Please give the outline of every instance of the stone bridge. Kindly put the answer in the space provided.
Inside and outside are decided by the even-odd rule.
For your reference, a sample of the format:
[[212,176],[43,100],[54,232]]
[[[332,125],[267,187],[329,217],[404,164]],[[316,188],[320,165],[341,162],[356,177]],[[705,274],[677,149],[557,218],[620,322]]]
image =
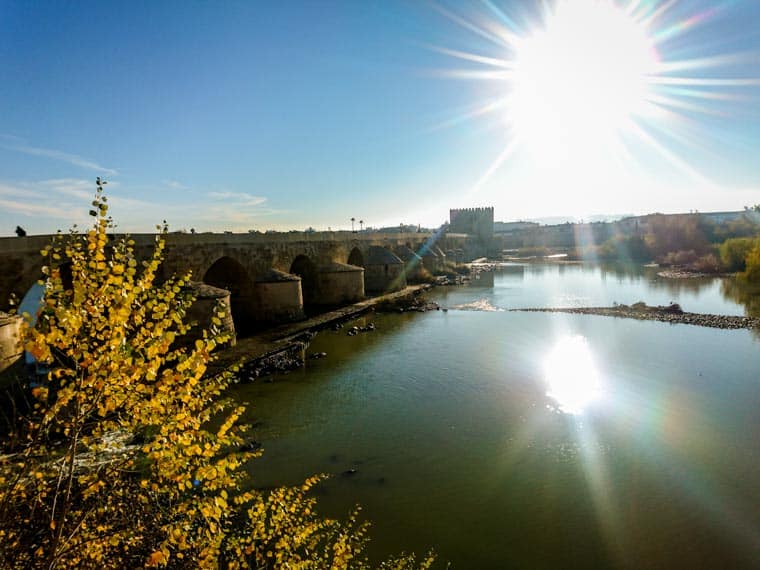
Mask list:
[[[258,323],[277,323],[303,318],[305,313],[323,306],[335,306],[360,300],[367,294],[401,289],[424,268],[432,272],[442,268],[447,261],[462,261],[468,248],[468,236],[413,233],[333,232],[293,232],[266,234],[193,234],[175,233],[167,235],[162,278],[191,270],[192,279],[229,291],[235,330],[245,333]],[[20,238],[0,238],[0,310],[6,308],[10,294],[22,297],[41,276],[43,261],[40,250],[51,241],[51,236],[32,236]],[[129,236],[136,242],[137,257],[147,257],[155,242],[155,234],[138,234]]]

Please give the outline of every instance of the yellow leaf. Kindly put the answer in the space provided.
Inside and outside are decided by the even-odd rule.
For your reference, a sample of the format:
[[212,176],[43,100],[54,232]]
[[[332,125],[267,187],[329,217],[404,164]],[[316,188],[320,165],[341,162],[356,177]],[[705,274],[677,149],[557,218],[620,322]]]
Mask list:
[[155,566],[166,563],[166,558],[162,551],[154,551],[149,557],[147,562],[148,566]]

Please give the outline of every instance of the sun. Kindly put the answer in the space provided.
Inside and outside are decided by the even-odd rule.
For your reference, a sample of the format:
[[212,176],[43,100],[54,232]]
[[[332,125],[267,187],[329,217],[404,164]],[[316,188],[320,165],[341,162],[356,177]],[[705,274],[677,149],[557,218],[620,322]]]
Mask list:
[[517,138],[541,159],[550,160],[572,159],[580,154],[602,150],[609,147],[634,119],[652,113],[650,78],[656,73],[658,62],[657,52],[643,24],[632,17],[630,13],[608,0],[565,0],[557,3],[546,16],[542,26],[515,40],[512,72],[506,104],[507,119]]
[[618,203],[617,196],[624,193],[632,205],[637,194],[665,187],[667,179],[715,193],[720,189],[688,152],[717,156],[719,150],[710,141],[716,137],[709,129],[719,119],[748,109],[747,102],[755,100],[760,78],[746,75],[755,60],[749,52],[721,52],[703,42],[705,30],[689,35],[721,17],[728,3],[716,7],[703,4],[698,12],[675,0],[543,0],[539,2],[480,3],[481,8],[468,7],[466,15],[437,4],[435,9],[474,37],[478,47],[464,50],[430,44],[430,49],[444,54],[463,66],[441,70],[443,77],[478,82],[479,98],[434,128],[454,127],[468,121],[487,121],[488,130],[503,131],[503,147],[464,190],[467,200],[485,192],[497,200],[503,197],[504,180],[566,209]]

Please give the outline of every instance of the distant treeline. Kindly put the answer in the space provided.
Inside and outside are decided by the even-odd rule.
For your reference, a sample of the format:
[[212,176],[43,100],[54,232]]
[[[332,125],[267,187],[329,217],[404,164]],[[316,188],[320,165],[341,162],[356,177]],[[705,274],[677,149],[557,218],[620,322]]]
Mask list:
[[[666,266],[678,266],[688,270],[707,273],[740,272],[750,281],[760,282],[760,223],[751,216],[744,216],[728,221],[717,223],[699,214],[686,214],[677,216],[657,215],[649,216],[645,223],[626,233],[620,232],[598,243],[576,230],[574,238],[574,245],[568,249],[568,255],[571,259],[644,262],[653,261]],[[539,255],[550,252],[548,248],[531,247],[518,250],[524,254]]]

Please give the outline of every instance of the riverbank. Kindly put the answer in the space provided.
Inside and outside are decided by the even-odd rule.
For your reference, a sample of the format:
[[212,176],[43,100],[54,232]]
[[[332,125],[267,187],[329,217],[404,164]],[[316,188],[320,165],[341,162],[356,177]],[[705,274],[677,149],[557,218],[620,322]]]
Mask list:
[[234,347],[223,349],[216,354],[216,360],[209,365],[209,372],[213,374],[237,365],[241,367],[239,375],[242,380],[252,380],[258,377],[275,371],[293,369],[303,364],[310,340],[320,330],[340,326],[347,321],[375,310],[385,310],[397,303],[416,307],[420,306],[419,295],[433,286],[429,284],[406,286],[403,290],[370,298],[351,305],[320,314],[302,321],[278,326],[244,338],[238,339]]
[[675,324],[683,324],[724,329],[760,329],[760,318],[756,317],[734,316],[684,312],[678,305],[663,306],[650,306],[643,303],[637,303],[631,306],[625,305],[618,305],[611,307],[544,308],[533,308],[511,309],[509,311],[532,312],[544,312],[578,314],[605,316],[664,322]]

